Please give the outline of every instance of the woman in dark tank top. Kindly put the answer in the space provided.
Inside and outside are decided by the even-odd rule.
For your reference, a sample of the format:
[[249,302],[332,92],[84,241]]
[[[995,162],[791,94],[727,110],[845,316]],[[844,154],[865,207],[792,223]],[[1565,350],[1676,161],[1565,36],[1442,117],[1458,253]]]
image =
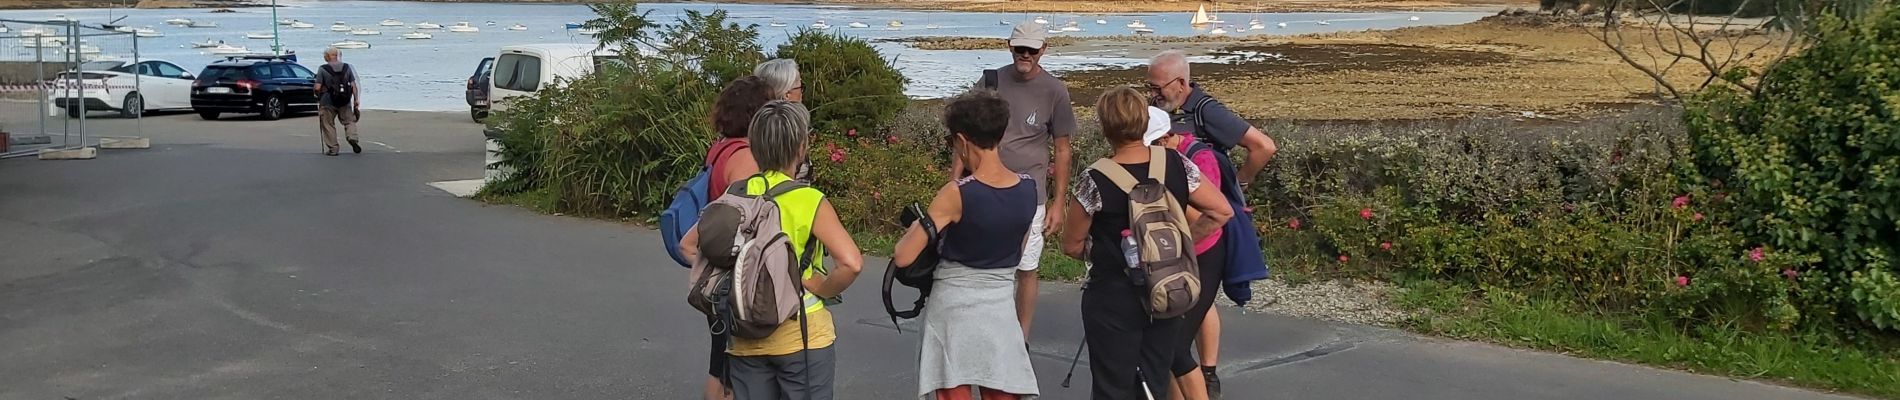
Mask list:
[[[938,251],[940,261],[925,312],[917,394],[918,398],[955,399],[1012,399],[1040,394],[1015,311],[1015,272],[1038,205],[1038,189],[1031,177],[1009,170],[1001,160],[998,148],[1009,118],[1008,104],[990,92],[978,92],[954,98],[945,109],[945,125],[953,135],[954,156],[970,167],[971,174],[948,183],[938,191],[928,208],[929,219],[942,228]],[[897,266],[907,266],[914,263],[929,241],[919,224],[912,224],[897,245],[894,256]]]

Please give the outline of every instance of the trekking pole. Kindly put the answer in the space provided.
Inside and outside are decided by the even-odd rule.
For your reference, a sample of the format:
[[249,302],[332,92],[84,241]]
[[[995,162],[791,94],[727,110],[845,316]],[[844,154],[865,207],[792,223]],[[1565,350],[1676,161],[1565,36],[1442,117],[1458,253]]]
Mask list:
[[1141,386],[1143,390],[1143,394],[1146,396],[1146,400],[1155,400],[1156,398],[1143,372],[1138,365],[1136,369],[1138,379],[1141,383]]
[[1071,383],[1072,377],[1079,360],[1081,354],[1086,345],[1085,339],[1079,346],[1072,361],[1071,366],[1065,378],[1061,383],[1061,387],[1065,388],[1069,388]]

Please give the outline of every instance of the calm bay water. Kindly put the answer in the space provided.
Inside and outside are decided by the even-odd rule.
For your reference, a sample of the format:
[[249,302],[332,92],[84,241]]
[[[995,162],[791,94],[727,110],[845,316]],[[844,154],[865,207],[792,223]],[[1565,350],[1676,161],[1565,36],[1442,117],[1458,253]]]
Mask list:
[[[538,43],[593,43],[591,38],[563,28],[564,23],[585,21],[594,15],[584,6],[564,4],[440,3],[375,1],[281,0],[277,18],[310,22],[318,27],[299,30],[277,25],[279,39],[287,49],[297,51],[306,67],[321,64],[321,51],[331,43],[349,39],[371,42],[372,49],[345,50],[345,60],[356,65],[365,85],[365,108],[412,110],[464,110],[463,84],[480,58],[492,56],[501,45]],[[716,4],[643,4],[657,21],[670,22],[688,10],[725,9],[737,23],[756,24],[768,51],[800,28],[822,19],[836,30],[869,39],[933,36],[1005,37],[1013,27],[999,23],[1045,18],[1055,28],[1073,20],[1082,31],[1061,34],[1073,36],[1127,35],[1130,21],[1138,18],[1163,37],[1206,34],[1188,25],[1190,13],[1076,14],[1053,13],[1027,14],[855,9],[830,6]],[[0,10],[0,20],[44,21],[58,13],[90,25],[125,16],[121,24],[137,27],[152,26],[166,37],[138,39],[141,57],[174,62],[193,72],[221,58],[190,47],[186,43],[220,40],[256,51],[268,51],[273,41],[245,39],[246,32],[270,32],[275,24],[269,8],[251,8],[232,13],[211,13],[203,9],[173,10]],[[1319,13],[1221,14],[1230,31],[1246,27],[1250,18],[1258,18],[1267,29],[1227,35],[1283,35],[1469,23],[1489,14],[1484,12],[1396,12],[1392,13]],[[912,81],[905,91],[913,97],[938,97],[963,87],[976,78],[978,69],[1007,63],[1005,51],[923,51],[895,43],[875,43]],[[1112,51],[1083,54],[1052,53],[1043,61],[1049,69],[1058,71],[1131,65],[1143,62]],[[400,36],[414,28],[376,25],[387,17],[409,24],[431,22],[446,26],[465,21],[482,29],[477,33],[432,32],[434,40],[404,40]],[[129,36],[88,38],[104,54],[131,57],[133,44]],[[0,40],[0,60],[33,60],[34,49],[23,47],[15,39]],[[380,30],[380,36],[355,36],[327,30],[337,20],[354,27]],[[217,28],[186,28],[162,23],[171,17],[218,23]],[[530,29],[510,32],[503,28],[519,23]],[[889,29],[888,21],[902,21],[903,28]],[[7,25],[17,31],[30,25],[15,22]],[[864,23],[868,28],[848,28],[851,22]]]

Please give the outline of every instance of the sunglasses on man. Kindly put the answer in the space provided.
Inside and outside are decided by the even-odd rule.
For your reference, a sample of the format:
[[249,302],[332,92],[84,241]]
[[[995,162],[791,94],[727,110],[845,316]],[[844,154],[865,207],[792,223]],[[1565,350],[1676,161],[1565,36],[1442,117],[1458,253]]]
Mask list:
[[1023,46],[1012,46],[1012,53],[1019,55],[1024,55],[1031,56],[1038,55],[1043,49]]

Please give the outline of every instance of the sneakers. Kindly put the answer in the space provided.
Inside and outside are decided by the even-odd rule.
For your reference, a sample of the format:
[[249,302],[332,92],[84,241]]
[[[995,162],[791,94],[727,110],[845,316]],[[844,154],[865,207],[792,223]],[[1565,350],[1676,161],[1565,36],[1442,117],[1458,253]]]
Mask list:
[[1207,387],[1208,399],[1217,400],[1221,399],[1221,386],[1220,381],[1215,371],[1212,367],[1207,367],[1203,366],[1202,371]]
[[352,149],[353,153],[358,153],[358,154],[362,153],[362,148],[359,144],[358,140],[350,139],[348,142]]

